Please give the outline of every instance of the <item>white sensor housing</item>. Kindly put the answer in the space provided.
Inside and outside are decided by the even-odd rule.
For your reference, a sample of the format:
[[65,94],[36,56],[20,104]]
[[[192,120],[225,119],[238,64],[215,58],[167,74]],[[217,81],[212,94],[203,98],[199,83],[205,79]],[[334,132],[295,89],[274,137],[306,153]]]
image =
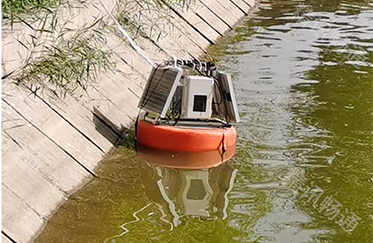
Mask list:
[[212,101],[214,93],[214,81],[212,78],[201,76],[188,76],[183,91],[182,115],[185,117],[195,119],[210,119],[212,114]]

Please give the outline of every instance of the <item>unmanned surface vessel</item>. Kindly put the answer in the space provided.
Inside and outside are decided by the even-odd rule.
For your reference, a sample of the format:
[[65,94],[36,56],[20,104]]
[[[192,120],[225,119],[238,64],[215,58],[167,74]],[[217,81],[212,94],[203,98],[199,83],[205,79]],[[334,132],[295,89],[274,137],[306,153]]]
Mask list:
[[[156,164],[172,167],[193,169],[214,167],[232,158],[235,152],[236,136],[236,130],[231,124],[240,120],[230,75],[223,72],[218,71],[213,63],[202,63],[198,61],[182,60],[176,60],[161,64],[153,68],[139,103],[140,112],[136,124],[136,140],[140,151],[151,151],[153,158],[155,153],[159,157]],[[200,160],[191,160],[190,157],[201,158]],[[200,75],[191,75],[196,72]]]

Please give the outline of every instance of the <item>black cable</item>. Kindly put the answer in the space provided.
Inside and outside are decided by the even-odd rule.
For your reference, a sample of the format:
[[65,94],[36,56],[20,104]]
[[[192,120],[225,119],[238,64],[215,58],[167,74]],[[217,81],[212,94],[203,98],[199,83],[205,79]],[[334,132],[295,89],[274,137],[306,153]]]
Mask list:
[[169,126],[173,126],[170,124],[171,117],[169,117],[169,116],[166,112],[166,116],[167,118],[166,119]]
[[[173,103],[172,112],[171,112],[174,116],[175,112],[174,112],[177,107],[181,102],[182,99],[181,98],[176,102],[176,106],[175,103]],[[179,111],[178,113],[180,113]]]
[[174,123],[173,124],[169,123],[171,122],[169,121],[173,119],[167,114],[166,116],[167,116],[166,120],[169,126],[176,126],[176,125],[179,121],[181,117],[181,115],[182,114],[178,113],[178,117],[176,118]]
[[175,103],[174,101],[170,110],[172,116],[176,116],[175,115],[175,112],[178,116],[175,120],[175,123],[173,124],[170,123],[170,120],[173,120],[173,117],[170,117],[167,113],[166,115],[167,117],[166,119],[169,126],[175,126],[178,122],[181,116],[181,114],[182,113],[178,112],[176,113],[175,111],[175,109],[177,105],[181,102],[181,98],[176,102],[176,106]]
[[[214,101],[213,104],[221,105],[223,101],[224,94],[219,84],[218,80],[214,77],[213,76],[214,82],[214,86],[216,83],[217,88],[218,86],[219,93],[221,98],[219,102],[215,103]],[[208,75],[202,73],[200,70],[196,69],[194,70],[197,70],[200,75],[208,77]]]
[[195,69],[199,74],[203,76],[208,77],[207,75],[202,73],[199,69]]
[[223,91],[222,91],[220,86],[217,80],[214,78],[214,86],[215,84],[218,88],[220,96],[220,101],[218,102],[214,102],[212,103],[218,105],[222,104],[223,100]]
[[175,119],[175,123],[171,126],[176,126],[179,121],[181,117],[181,116],[180,112],[178,118]]

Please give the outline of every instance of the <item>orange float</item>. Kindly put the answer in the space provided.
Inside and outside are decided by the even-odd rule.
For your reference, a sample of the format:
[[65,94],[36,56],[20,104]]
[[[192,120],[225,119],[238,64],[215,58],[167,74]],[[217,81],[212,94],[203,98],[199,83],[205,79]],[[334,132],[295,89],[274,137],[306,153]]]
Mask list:
[[236,141],[236,131],[233,126],[225,127],[195,127],[159,125],[155,125],[146,121],[140,120],[137,125],[137,133],[136,135],[137,143],[150,148],[168,151],[187,152],[200,152],[220,150],[224,152],[232,147],[235,147]]

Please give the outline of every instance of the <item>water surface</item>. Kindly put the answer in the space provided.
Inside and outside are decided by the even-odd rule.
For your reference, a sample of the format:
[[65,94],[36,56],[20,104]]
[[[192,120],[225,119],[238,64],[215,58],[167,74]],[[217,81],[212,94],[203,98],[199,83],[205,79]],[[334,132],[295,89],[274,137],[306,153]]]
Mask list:
[[36,242],[104,242],[108,243],[133,242],[340,242],[368,243],[373,241],[373,3],[368,1],[317,0],[305,1],[269,1],[262,1],[257,9],[235,29],[232,37],[220,45],[222,54],[219,64],[223,69],[234,74],[234,81],[242,122],[237,125],[238,135],[237,153],[234,159],[214,169],[193,171],[170,169],[152,165],[137,157],[134,151],[123,146],[113,153],[98,170],[99,177],[71,197],[50,221]]

